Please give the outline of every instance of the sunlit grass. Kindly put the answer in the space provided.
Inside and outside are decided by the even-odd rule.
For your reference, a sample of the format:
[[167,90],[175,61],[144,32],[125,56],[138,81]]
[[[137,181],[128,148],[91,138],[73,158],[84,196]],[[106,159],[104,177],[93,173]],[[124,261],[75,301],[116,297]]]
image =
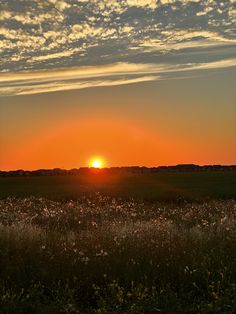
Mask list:
[[166,313],[165,311],[183,311],[201,313],[215,312],[224,313],[233,313],[236,309],[236,202],[232,200],[224,201],[212,201],[205,203],[184,203],[180,205],[163,203],[147,203],[117,199],[97,194],[93,197],[85,197],[75,201],[58,202],[41,198],[28,197],[24,199],[10,198],[0,201],[0,266],[1,271],[0,282],[0,307],[4,313],[66,313]]

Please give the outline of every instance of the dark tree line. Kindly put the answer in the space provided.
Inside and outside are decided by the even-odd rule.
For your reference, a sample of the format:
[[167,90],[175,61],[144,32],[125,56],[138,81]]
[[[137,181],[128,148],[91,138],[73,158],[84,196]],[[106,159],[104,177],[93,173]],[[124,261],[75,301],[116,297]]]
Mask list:
[[151,167],[153,168],[135,166],[125,167],[115,167],[98,169],[94,168],[84,167],[67,170],[58,168],[50,169],[41,169],[29,171],[25,170],[4,171],[0,171],[0,177],[10,177],[39,176],[57,176],[74,175],[94,173],[145,173],[168,172],[191,172],[214,171],[236,171],[236,165],[205,165],[201,166],[193,164],[180,164],[173,166],[167,166]]

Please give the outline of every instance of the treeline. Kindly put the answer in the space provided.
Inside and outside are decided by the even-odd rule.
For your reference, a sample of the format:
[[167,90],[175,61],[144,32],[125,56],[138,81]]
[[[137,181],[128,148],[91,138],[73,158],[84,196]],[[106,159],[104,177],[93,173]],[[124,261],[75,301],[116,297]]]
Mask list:
[[86,167],[82,167],[78,169],[77,168],[68,170],[58,168],[50,169],[41,169],[29,171],[25,170],[4,171],[0,171],[0,177],[14,177],[37,176],[53,176],[76,175],[94,173],[145,173],[168,172],[191,172],[214,171],[236,171],[236,165],[207,165],[201,166],[193,164],[182,164],[173,166],[168,166],[150,167],[152,168],[135,166],[125,167],[121,167],[101,168],[101,169]]

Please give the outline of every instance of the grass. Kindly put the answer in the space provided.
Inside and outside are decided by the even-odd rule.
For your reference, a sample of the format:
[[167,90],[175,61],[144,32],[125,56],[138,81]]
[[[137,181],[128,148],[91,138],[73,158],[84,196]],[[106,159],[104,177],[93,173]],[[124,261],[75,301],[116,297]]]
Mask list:
[[174,173],[130,174],[132,173],[115,174],[103,173],[72,176],[33,177],[20,177],[0,178],[0,198],[11,196],[24,197],[31,196],[44,197],[52,199],[75,199],[84,195],[88,196],[97,192],[107,195],[128,199],[132,197],[139,200],[154,201],[158,200],[169,201],[184,199],[191,201],[196,200],[206,200],[210,198],[225,199],[233,198],[236,199],[236,171],[226,171],[224,172],[216,171],[210,172]]
[[[60,313],[132,314],[179,313],[236,313],[236,200],[210,200],[203,202],[165,202],[159,201],[151,202],[107,196],[96,193],[91,197],[85,196],[72,200],[51,200],[41,197],[8,197],[0,201],[0,312],[4,314],[35,313],[53,314]],[[56,180],[56,178],[33,178],[33,180],[50,180]],[[183,183],[188,174],[184,174],[181,179]],[[37,189],[33,184],[29,193]]]

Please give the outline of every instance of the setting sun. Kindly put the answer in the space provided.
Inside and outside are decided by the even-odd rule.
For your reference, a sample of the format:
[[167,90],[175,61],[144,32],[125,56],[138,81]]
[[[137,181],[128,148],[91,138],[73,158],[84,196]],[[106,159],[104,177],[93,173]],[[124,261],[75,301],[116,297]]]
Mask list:
[[103,161],[100,159],[93,159],[92,161],[91,159],[90,166],[90,167],[97,168],[102,168],[103,166]]

